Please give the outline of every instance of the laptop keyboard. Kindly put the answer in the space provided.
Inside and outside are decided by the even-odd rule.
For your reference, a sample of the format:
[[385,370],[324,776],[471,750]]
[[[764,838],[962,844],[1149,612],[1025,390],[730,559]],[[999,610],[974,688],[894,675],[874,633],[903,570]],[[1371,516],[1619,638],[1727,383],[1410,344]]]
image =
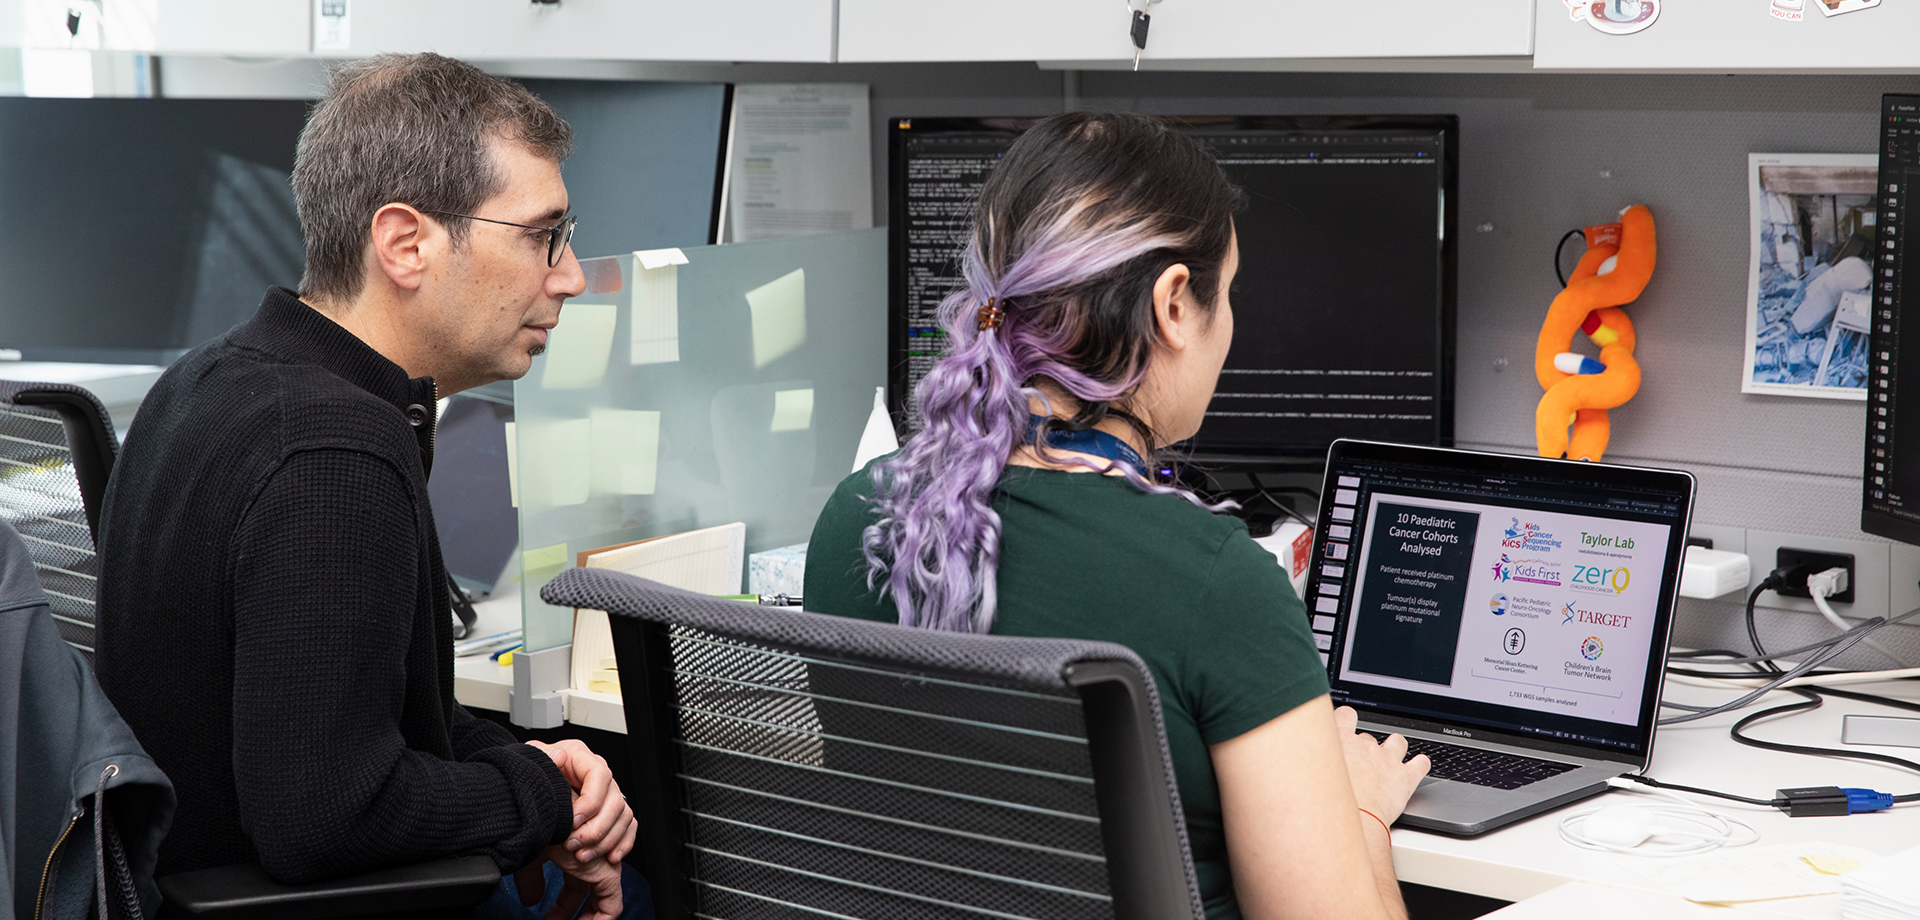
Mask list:
[[[1426,754],[1433,764],[1429,775],[1437,778],[1506,790],[1516,789],[1576,769],[1573,765],[1489,750],[1465,747],[1426,739],[1408,737],[1408,758],[1418,754]],[[1374,738],[1384,741],[1385,734],[1367,731]]]

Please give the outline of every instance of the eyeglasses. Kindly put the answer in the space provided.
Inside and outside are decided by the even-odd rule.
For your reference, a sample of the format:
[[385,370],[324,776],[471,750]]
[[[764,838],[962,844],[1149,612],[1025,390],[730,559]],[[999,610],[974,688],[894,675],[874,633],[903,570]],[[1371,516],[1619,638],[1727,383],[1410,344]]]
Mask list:
[[537,226],[435,210],[426,210],[425,213],[492,223],[532,230],[542,231],[548,233],[548,248],[547,259],[549,267],[557,266],[562,254],[569,244],[578,220],[577,216],[571,215],[565,217],[552,226]]

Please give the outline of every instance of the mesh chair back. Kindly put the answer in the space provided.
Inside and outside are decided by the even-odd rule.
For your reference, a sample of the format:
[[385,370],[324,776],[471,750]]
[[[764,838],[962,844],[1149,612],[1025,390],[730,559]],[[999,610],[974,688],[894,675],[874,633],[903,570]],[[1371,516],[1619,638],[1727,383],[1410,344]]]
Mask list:
[[117,447],[107,413],[92,393],[69,384],[0,382],[0,512],[25,541],[62,637],[92,660],[98,569],[94,541],[100,506]]
[[577,569],[562,573],[541,592],[552,603],[610,612],[639,787],[628,794],[644,831],[639,855],[661,917],[769,917],[934,918],[938,920],[1202,917],[1151,680],[1133,652],[1115,644],[946,634],[715,600],[609,571]]

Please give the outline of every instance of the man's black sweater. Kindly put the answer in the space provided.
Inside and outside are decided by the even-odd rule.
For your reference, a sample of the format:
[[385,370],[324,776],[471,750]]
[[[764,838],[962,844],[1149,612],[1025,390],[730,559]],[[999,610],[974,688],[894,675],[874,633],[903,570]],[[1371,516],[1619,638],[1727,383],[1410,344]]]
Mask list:
[[179,792],[179,811],[159,857],[161,874],[254,860],[282,882],[302,882],[459,853],[485,853],[505,871],[529,863],[542,847],[564,840],[572,826],[570,789],[549,757],[454,703],[448,591],[427,494],[436,398],[431,378],[415,378],[286,290],[275,288],[252,320],[182,358],[165,373],[144,401],[112,476],[102,519],[96,670],[108,695]]

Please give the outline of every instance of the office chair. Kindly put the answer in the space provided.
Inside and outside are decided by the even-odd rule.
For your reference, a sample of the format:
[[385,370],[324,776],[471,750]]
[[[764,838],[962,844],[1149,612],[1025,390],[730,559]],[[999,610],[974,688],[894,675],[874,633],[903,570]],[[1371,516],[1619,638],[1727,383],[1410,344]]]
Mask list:
[[[110,418],[98,399],[85,389],[67,384],[0,381],[0,513],[20,534],[28,548],[61,637],[92,661],[98,565],[95,550],[102,504],[118,449]],[[498,885],[499,872],[488,857],[465,857],[381,870],[329,882],[292,886],[276,884],[254,865],[233,865],[158,879],[169,912],[220,918],[296,918],[430,915],[437,911],[464,917]]]
[[61,637],[92,661],[98,567],[94,549],[101,505],[118,446],[108,415],[96,398],[83,388],[65,384],[0,381],[0,512],[25,541]]
[[610,570],[570,569],[540,592],[550,604],[608,611],[623,685],[636,788],[627,791],[641,831],[632,859],[649,881],[660,918],[790,916],[845,917],[1198,919],[1203,916],[1152,679],[1132,651],[1111,643],[953,634],[755,606],[683,592]]

